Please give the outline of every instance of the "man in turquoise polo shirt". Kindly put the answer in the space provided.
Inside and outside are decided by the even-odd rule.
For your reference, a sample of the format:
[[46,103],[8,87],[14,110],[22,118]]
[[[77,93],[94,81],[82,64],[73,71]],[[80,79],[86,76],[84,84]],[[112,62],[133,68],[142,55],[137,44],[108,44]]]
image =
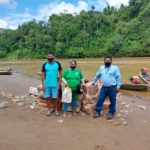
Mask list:
[[[48,110],[47,115],[50,116],[51,114],[51,106],[52,102],[53,102],[55,109],[55,115],[57,116],[59,115],[58,108],[58,90],[60,86],[61,82],[62,70],[61,64],[53,59],[55,59],[53,52],[49,52],[47,57],[48,61],[43,64],[42,69],[42,87],[44,92],[44,96],[42,97],[47,98],[47,102]],[[59,77],[59,82],[58,80]]]

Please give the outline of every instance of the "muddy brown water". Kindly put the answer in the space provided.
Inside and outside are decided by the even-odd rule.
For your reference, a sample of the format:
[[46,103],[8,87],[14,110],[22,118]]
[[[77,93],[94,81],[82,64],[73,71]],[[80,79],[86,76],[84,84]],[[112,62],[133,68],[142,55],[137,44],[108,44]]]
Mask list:
[[[125,83],[129,83],[129,79],[130,77],[135,75],[139,76],[139,73],[140,69],[146,67],[150,72],[150,57],[132,57],[128,58],[114,58],[112,62],[118,66],[119,66],[122,76],[122,82]],[[33,77],[38,78],[38,76],[37,71],[38,73],[41,69],[42,64],[47,60],[45,59],[36,59],[20,60],[16,60],[0,59],[0,68],[6,68],[11,67],[29,76]],[[96,73],[100,66],[101,65],[103,64],[103,58],[85,58],[83,59],[76,59],[78,64],[78,67],[83,71],[84,77],[90,79],[94,77]],[[125,91],[121,91],[125,94],[130,95],[140,96],[142,98],[146,99],[150,99],[150,90],[149,90],[145,92]],[[69,63],[71,59],[56,59],[61,62],[63,69],[66,69],[68,66],[69,68]],[[142,79],[141,82],[143,82]]]

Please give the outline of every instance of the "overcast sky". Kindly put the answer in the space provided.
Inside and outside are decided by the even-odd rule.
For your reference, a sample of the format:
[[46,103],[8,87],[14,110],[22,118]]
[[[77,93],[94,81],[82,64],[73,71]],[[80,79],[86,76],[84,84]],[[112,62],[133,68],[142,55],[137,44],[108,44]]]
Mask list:
[[15,29],[21,24],[24,22],[26,22],[31,20],[34,18],[37,20],[42,20],[46,21],[50,15],[54,13],[57,14],[61,13],[62,12],[67,11],[70,13],[78,13],[82,10],[86,10],[86,11],[90,9],[92,5],[94,5],[98,11],[103,11],[103,10],[106,5],[106,3],[109,3],[110,6],[115,6],[113,7],[119,8],[121,4],[128,5],[129,0],[0,0],[0,28],[4,28]]

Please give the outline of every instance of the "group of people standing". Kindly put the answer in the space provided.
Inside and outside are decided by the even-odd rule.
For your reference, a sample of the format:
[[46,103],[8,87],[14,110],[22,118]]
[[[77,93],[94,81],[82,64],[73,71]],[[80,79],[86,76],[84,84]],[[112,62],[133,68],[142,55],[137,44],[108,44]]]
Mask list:
[[[58,105],[59,107],[58,95],[59,90],[61,86],[61,82],[65,83],[65,87],[67,87],[71,88],[72,94],[72,103],[71,101],[72,107],[72,114],[76,116],[76,110],[78,102],[78,96],[77,89],[80,84],[85,85],[83,74],[81,70],[77,68],[77,62],[74,60],[70,61],[69,68],[68,68],[63,71],[62,72],[62,67],[60,63],[59,62],[55,60],[55,57],[53,52],[49,52],[47,56],[47,61],[43,64],[42,69],[42,86],[44,93],[43,97],[47,99],[47,105],[48,109],[47,114],[49,116],[52,114],[51,110],[51,106],[53,102],[54,108],[54,112],[56,116],[59,116],[59,112]],[[108,96],[110,100],[110,102],[109,111],[107,115],[107,119],[111,119],[113,118],[116,111],[116,93],[119,92],[121,84],[121,75],[118,67],[114,65],[112,65],[112,57],[107,55],[104,59],[104,65],[101,66],[93,80],[93,84],[91,85],[95,85],[97,81],[101,78],[102,83],[102,87],[100,91],[98,99],[93,116],[93,118],[97,118],[100,117],[104,100]],[[64,117],[67,117],[67,113],[69,104],[68,103],[64,103],[63,105]]]

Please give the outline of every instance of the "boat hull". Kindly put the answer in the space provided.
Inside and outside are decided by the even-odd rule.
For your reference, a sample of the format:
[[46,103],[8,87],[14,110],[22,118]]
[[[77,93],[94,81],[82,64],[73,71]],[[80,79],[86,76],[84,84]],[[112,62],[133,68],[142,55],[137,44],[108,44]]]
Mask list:
[[10,71],[4,71],[0,70],[0,75],[11,75],[13,73]]
[[[141,73],[140,71],[140,76],[142,80],[146,83],[150,85],[150,80],[149,81],[147,80],[146,79]],[[147,75],[149,75],[149,79],[150,78],[150,74]]]
[[146,85],[141,85],[143,84],[138,85],[130,84],[122,84],[121,89],[128,90],[141,91],[147,91],[148,90],[148,86]]

